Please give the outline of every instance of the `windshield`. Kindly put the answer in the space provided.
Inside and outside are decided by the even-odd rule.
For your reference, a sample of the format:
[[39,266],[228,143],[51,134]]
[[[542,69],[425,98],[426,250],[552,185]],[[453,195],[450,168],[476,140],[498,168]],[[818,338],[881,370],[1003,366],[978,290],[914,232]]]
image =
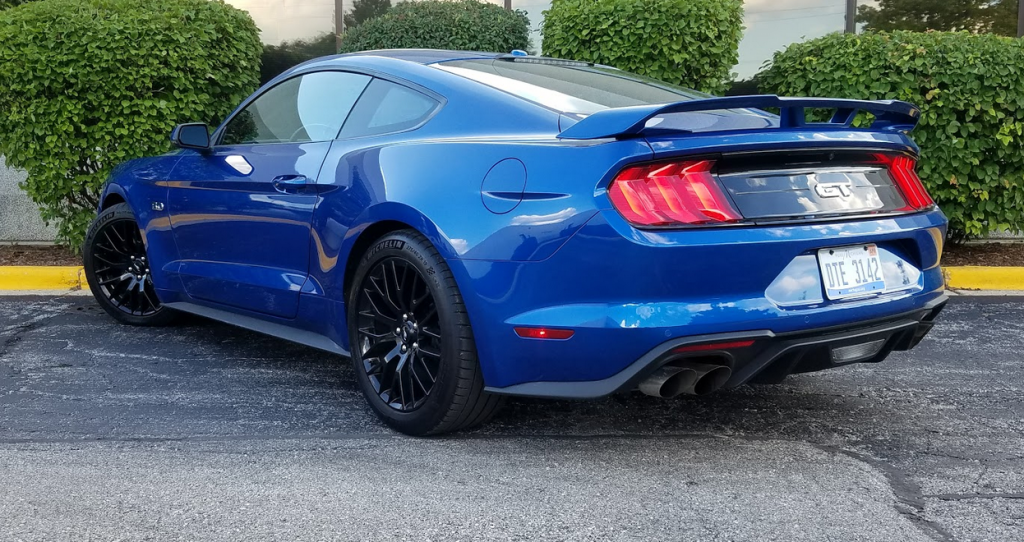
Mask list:
[[673,86],[663,82],[610,68],[575,62],[520,57],[512,59],[484,59],[451,61],[433,65],[434,67],[469,78],[563,113],[585,115],[611,108],[655,104],[664,104],[710,97],[698,92]]

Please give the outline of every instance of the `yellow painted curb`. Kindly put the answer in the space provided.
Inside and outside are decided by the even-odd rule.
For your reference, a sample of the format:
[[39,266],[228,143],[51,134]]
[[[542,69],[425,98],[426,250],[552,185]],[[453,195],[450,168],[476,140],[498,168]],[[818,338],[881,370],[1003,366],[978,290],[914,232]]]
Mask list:
[[[0,290],[62,290],[81,289],[86,287],[83,267],[35,266],[0,266]],[[953,289],[988,290],[1015,290],[1024,291],[1024,267],[997,267],[963,266],[961,267],[943,267],[947,287]]]
[[946,287],[952,289],[989,290],[1024,290],[1024,267],[997,267],[964,266],[960,267],[942,267],[946,280]]
[[70,290],[83,288],[86,284],[83,267],[41,266],[0,266],[0,290]]

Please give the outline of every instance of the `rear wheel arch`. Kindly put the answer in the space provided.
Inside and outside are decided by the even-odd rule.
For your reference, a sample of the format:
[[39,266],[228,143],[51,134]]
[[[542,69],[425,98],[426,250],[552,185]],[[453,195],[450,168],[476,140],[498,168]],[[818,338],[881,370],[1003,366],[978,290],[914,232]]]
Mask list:
[[[415,217],[405,216],[415,220],[405,220],[393,218],[381,218],[371,223],[358,233],[347,256],[342,283],[342,294],[346,300],[356,271],[361,261],[376,242],[393,232],[401,230],[411,230],[425,236],[446,261],[447,265],[452,265],[452,255],[457,253],[453,247],[447,243],[431,221],[417,213]],[[427,227],[423,228],[413,226],[410,222],[419,223]]]
[[122,203],[127,203],[127,201],[123,195],[118,192],[111,192],[105,196],[101,203],[100,211],[105,210],[109,208],[114,205]]
[[349,253],[344,272],[343,292],[347,299],[353,279],[360,262],[375,242],[393,232],[408,229],[416,230],[411,226],[398,220],[383,220],[369,225],[357,237]]

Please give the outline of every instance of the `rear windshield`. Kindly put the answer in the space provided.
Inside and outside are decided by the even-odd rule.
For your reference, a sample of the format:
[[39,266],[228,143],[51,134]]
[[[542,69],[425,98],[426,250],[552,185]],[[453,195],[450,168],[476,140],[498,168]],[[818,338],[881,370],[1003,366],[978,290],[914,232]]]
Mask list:
[[562,113],[588,115],[605,109],[641,105],[672,103],[709,97],[702,93],[677,87],[652,79],[610,68],[581,63],[533,58],[485,59],[451,61],[433,65],[437,68],[475,80]]

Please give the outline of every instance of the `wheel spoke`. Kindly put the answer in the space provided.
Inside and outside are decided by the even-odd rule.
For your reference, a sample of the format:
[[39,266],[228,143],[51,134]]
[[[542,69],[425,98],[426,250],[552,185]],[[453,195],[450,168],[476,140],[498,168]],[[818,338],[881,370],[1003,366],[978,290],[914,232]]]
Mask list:
[[94,253],[93,256],[96,259],[111,266],[120,266],[127,265],[123,262],[116,262]]
[[405,391],[404,380],[402,371],[396,369],[395,375],[398,381],[399,393],[401,404],[402,410],[407,410],[407,404],[405,395]]
[[373,345],[362,355],[367,358],[379,358],[384,357],[385,360],[389,360],[398,352],[400,348],[395,340],[390,341],[382,340]]
[[142,291],[146,301],[148,304],[150,309],[155,309],[158,305],[150,295],[148,286],[142,290]]
[[124,273],[124,274],[102,281],[99,284],[103,286],[117,282],[122,282],[126,280],[131,279],[132,277],[131,273]]
[[[390,266],[390,280],[387,271],[388,267],[386,266],[383,274],[384,278],[384,285],[388,295],[387,300],[398,312],[403,313],[405,312],[403,307],[402,307],[392,299],[392,292],[396,298],[401,299],[400,288],[398,281],[397,271],[395,265],[394,260],[389,260]],[[391,282],[394,281],[394,291],[393,293]]]
[[107,241],[110,245],[110,250],[116,253],[127,256],[128,254],[124,251],[118,248],[117,243],[114,242],[109,233],[110,228],[108,228],[103,230],[103,234]]
[[430,297],[429,288],[423,295],[418,298],[413,298],[410,304],[410,311],[414,311],[418,308],[421,303]]
[[383,289],[374,277],[370,277],[370,282],[376,291],[387,304],[391,306],[394,310],[393,314],[401,313],[401,309],[397,307],[391,299],[388,290],[388,281],[385,273],[382,273],[382,277],[381,279],[384,283]]
[[[120,243],[123,247],[126,243],[126,238],[119,232],[117,227],[112,227],[108,229],[111,231],[117,236]],[[109,236],[108,239],[109,241]]]
[[127,296],[128,300],[127,304],[133,315],[138,309],[138,294],[137,289],[134,282],[129,286],[127,292]]
[[421,346],[419,349],[419,352],[425,355],[438,359],[440,359],[440,353],[432,351],[428,349]]
[[[416,370],[415,365],[410,366],[410,371],[418,384],[425,394],[429,392],[429,388],[424,385],[418,374]],[[430,378],[432,384],[434,383],[435,379],[430,375],[429,371],[426,371],[428,378]],[[413,356],[414,361],[418,359],[423,366],[422,359],[417,355]]]
[[[394,333],[390,330],[385,331],[380,333],[373,331],[373,327],[364,327],[359,329],[359,333],[366,336],[377,339],[381,339],[387,337],[394,338]],[[361,316],[373,316],[371,315],[361,314]]]
[[428,311],[427,311],[426,315],[421,318],[420,317],[420,321],[425,324],[433,319],[437,314],[437,310],[433,303],[431,303]]
[[[372,309],[372,316],[380,319],[381,323],[385,323],[390,327],[394,327],[398,321],[397,317],[386,314],[378,307],[376,302],[374,302],[371,290],[364,288],[364,296]],[[382,297],[384,297],[382,293]]]

